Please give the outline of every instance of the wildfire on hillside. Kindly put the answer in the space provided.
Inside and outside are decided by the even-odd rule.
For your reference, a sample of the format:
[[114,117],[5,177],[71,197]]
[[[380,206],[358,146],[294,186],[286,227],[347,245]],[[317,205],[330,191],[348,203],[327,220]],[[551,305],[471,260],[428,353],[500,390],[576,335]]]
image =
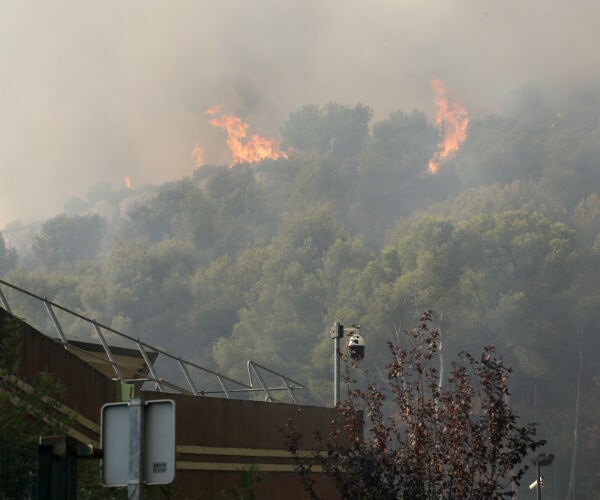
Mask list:
[[436,174],[440,166],[452,153],[456,152],[467,137],[467,128],[469,120],[466,108],[461,104],[455,101],[451,101],[448,96],[444,82],[440,80],[433,80],[431,84],[436,96],[435,100],[438,110],[436,118],[436,123],[443,134],[443,139],[438,145],[438,149],[429,162],[428,169],[431,174]]
[[247,130],[249,125],[234,115],[223,113],[220,106],[216,106],[206,111],[207,115],[215,117],[208,122],[214,126],[223,129],[227,135],[227,142],[232,156],[230,167],[240,163],[254,163],[266,159],[288,158],[287,153],[280,150],[279,141],[254,134],[248,135]]
[[129,190],[133,189],[133,185],[131,180],[129,176],[125,175],[124,178],[124,183],[125,187]]

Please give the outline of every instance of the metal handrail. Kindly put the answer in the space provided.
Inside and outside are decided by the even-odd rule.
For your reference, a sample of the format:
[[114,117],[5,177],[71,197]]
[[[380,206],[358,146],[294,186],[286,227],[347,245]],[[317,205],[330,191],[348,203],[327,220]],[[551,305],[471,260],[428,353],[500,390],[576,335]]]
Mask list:
[[[115,372],[116,378],[122,383],[132,381],[130,377],[124,378],[123,370],[141,377],[134,380],[153,382],[160,392],[165,392],[163,385],[179,393],[195,395],[221,394],[230,399],[232,394],[248,392],[264,392],[266,401],[274,401],[271,391],[286,391],[293,402],[298,403],[293,390],[303,389],[304,385],[280,373],[253,361],[247,361],[249,380],[248,384],[239,381],[193,362],[174,355],[158,347],[126,334],[70,309],[1,279],[0,284],[42,302],[59,336],[61,342],[67,350],[75,349],[85,351],[86,355],[109,363]],[[108,359],[93,354],[69,342],[64,333],[53,308],[60,310],[93,326]],[[102,332],[104,330],[129,341],[135,345],[142,358],[149,373],[143,373],[130,367],[125,367],[116,361],[111,349]],[[189,390],[162,378],[158,374],[152,361],[146,353],[147,348],[176,362],[191,390]],[[215,377],[222,389],[206,391],[197,389],[189,373],[188,368],[194,368]],[[260,371],[264,371],[278,377],[283,385],[272,387],[265,383]],[[12,313],[9,303],[0,286],[0,305]],[[258,380],[260,387],[256,387],[254,380],[253,373]],[[234,386],[228,387],[226,382]]]
[[[273,401],[270,391],[277,390],[286,390],[294,403],[298,403],[293,392],[294,389],[301,389],[305,387],[298,382],[282,374],[260,364],[249,360],[247,363],[247,367],[251,386],[254,386],[252,372],[254,372],[266,394],[266,400]],[[261,374],[258,369],[268,372],[280,378],[284,386],[275,388],[271,387],[267,387]]]

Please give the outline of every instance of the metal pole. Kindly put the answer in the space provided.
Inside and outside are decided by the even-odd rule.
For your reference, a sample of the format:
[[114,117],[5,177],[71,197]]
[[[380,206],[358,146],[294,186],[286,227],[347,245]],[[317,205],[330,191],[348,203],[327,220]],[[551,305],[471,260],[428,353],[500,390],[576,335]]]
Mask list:
[[340,401],[340,340],[337,336],[334,340],[334,407],[338,405]]
[[43,302],[48,313],[63,344],[63,346],[67,351],[71,351],[68,341],[56,316],[48,300],[44,299]]
[[177,360],[180,367],[185,377],[187,382],[191,389],[193,394],[196,396],[198,395],[198,392],[190,376],[188,371],[182,361],[180,357]]
[[256,376],[265,394],[265,401],[272,402],[273,400],[272,396],[268,387],[265,383],[263,378],[259,372],[251,361],[249,361],[248,364],[249,369],[251,368]]
[[121,372],[119,367],[114,358],[111,350],[103,335],[101,330],[97,322],[93,319],[93,325],[100,340],[107,356],[119,381],[119,382],[123,383],[124,378]]
[[336,322],[333,327],[332,333],[332,337],[334,341],[334,399],[333,404],[335,408],[340,402],[340,359],[341,355],[340,346],[340,340],[343,336],[343,327],[340,323]]
[[541,470],[539,462],[537,464],[537,500],[541,500],[542,496],[541,491],[542,486],[541,481]]
[[130,422],[129,445],[129,471],[128,494],[128,500],[142,500],[141,488],[142,482],[143,458],[143,401],[140,397],[132,399],[129,403],[129,418]]
[[149,358],[142,344],[137,340],[136,344],[140,353],[141,353],[145,363],[155,384],[155,390],[156,388],[161,392],[165,392],[160,382],[151,360]]

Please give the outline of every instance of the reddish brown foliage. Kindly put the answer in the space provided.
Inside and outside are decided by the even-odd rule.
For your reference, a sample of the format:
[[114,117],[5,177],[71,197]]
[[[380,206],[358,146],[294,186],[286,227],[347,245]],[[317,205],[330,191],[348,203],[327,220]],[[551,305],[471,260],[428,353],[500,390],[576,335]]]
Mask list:
[[495,499],[512,497],[511,482],[518,482],[528,468],[521,463],[528,453],[543,445],[545,441],[536,439],[535,424],[529,423],[521,426],[508,403],[508,380],[510,372],[492,346],[486,346],[478,360],[467,353],[461,353],[443,387],[439,387],[438,359],[439,353],[439,335],[429,327],[431,320],[430,313],[424,313],[419,328],[407,333],[412,347],[406,350],[398,342],[389,344],[392,359],[386,368],[388,386],[384,388],[369,383],[367,391],[354,390],[339,407],[340,421],[333,423],[330,435],[324,438],[317,436],[328,454],[315,454],[309,461],[296,453],[301,438],[291,421],[287,431],[290,450],[296,458],[297,468],[312,499],[317,498],[308,473],[317,464],[334,483],[342,498],[381,499]]

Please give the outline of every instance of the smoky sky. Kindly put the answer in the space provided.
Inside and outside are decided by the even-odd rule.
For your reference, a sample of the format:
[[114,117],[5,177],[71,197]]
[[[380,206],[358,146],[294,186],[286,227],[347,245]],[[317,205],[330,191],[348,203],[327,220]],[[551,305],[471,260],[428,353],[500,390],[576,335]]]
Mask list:
[[190,174],[195,164],[190,154],[196,142],[205,149],[207,162],[224,164],[228,159],[223,132],[208,125],[205,109],[217,104],[249,121],[253,132],[275,137],[289,113],[300,106],[335,101],[352,105],[360,102],[374,108],[376,120],[385,118],[390,111],[420,109],[434,117],[431,79],[442,78],[453,96],[464,104],[474,118],[499,111],[506,94],[526,84],[557,94],[577,85],[592,86],[598,82],[600,33],[597,27],[600,11],[598,1],[518,0],[248,0],[47,2],[41,1],[1,1],[0,7],[0,228],[12,220],[44,219],[56,215],[71,196],[83,196],[90,186],[103,180],[120,189],[126,174],[136,186],[177,179]]

